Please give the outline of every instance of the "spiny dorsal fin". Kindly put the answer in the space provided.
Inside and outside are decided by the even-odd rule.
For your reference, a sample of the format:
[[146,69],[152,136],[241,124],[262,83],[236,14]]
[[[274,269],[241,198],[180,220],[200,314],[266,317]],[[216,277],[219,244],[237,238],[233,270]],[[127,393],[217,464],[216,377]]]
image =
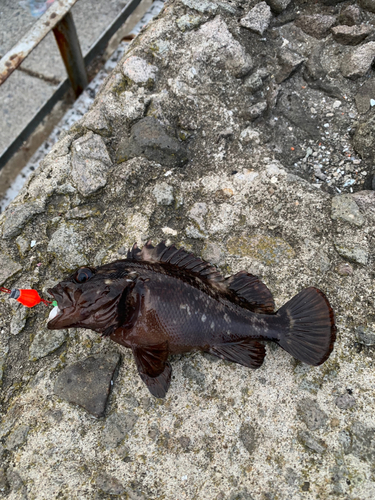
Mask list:
[[182,271],[188,275],[192,276],[199,277],[201,281],[212,287],[222,295],[222,297],[251,311],[259,313],[270,314],[274,312],[274,303],[272,295],[264,283],[261,282],[258,277],[252,275],[243,270],[235,275],[225,279],[221,274],[216,267],[187,251],[182,248],[178,249],[173,245],[167,247],[162,240],[155,248],[149,240],[140,250],[135,242],[134,246],[128,252],[127,259],[133,261],[164,264],[177,270]]

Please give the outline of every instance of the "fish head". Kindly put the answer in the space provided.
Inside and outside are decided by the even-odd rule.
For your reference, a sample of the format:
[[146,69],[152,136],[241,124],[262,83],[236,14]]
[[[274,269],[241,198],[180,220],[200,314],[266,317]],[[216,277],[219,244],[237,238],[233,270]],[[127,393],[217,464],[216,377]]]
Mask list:
[[115,262],[98,268],[88,267],[82,267],[76,270],[70,277],[48,290],[58,304],[50,313],[47,325],[47,329],[59,329],[77,327],[90,329],[100,333],[109,334],[125,321],[124,315],[127,309],[126,304],[126,299],[134,286],[137,275],[132,269],[127,268],[123,265]]

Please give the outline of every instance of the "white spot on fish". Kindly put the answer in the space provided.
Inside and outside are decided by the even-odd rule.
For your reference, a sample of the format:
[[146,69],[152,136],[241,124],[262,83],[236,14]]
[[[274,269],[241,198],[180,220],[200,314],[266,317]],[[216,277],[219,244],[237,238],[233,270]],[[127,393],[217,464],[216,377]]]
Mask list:
[[214,329],[215,325],[214,322],[211,322],[211,326],[210,324],[211,329]]
[[103,282],[105,282],[105,284],[109,285],[113,284],[113,281],[109,279],[107,279]]
[[205,314],[203,314],[201,318],[201,321],[204,322],[205,322],[207,318]]
[[224,319],[226,323],[231,323],[231,320],[227,313],[224,314]]

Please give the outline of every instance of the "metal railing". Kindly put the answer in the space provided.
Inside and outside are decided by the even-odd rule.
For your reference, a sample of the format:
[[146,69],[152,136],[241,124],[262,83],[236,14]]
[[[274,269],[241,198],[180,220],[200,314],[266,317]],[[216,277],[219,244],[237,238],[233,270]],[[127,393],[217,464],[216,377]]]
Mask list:
[[4,166],[45,117],[71,86],[77,98],[88,84],[86,68],[97,55],[104,50],[110,39],[117,31],[140,3],[142,0],[130,0],[107,29],[101,35],[92,46],[87,54],[83,57],[72,15],[70,11],[73,6],[78,0],[56,0],[48,9],[34,24],[28,32],[0,61],[0,85],[3,83],[45,37],[49,32],[53,31],[69,78],[59,84],[53,95],[42,105],[17,137],[0,156],[0,169]]

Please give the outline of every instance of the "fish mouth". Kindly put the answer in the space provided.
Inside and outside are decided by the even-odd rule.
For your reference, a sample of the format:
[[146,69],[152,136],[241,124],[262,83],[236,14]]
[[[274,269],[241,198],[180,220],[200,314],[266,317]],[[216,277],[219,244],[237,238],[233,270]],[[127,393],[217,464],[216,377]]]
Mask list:
[[66,316],[66,312],[71,308],[63,308],[61,304],[63,300],[63,291],[61,294],[57,286],[52,289],[48,289],[47,292],[56,300],[57,304],[50,312],[47,322],[47,328],[52,330],[53,329],[60,329],[65,327],[66,320],[60,321]]

